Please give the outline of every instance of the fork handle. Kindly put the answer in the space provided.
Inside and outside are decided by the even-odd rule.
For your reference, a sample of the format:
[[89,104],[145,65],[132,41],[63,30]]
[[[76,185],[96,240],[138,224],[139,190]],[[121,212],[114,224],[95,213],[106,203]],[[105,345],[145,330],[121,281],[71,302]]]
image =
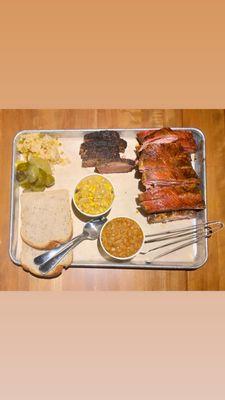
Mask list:
[[[47,254],[46,260],[41,264],[39,264],[39,270],[42,274],[46,274],[56,266],[71,250],[87,238],[87,236],[83,234],[81,234],[72,240],[69,245],[67,244],[63,247],[59,249],[58,250],[57,252],[50,256]],[[43,255],[46,254],[45,252]]]
[[[192,240],[182,245],[176,247],[171,250],[169,250],[160,254],[155,256],[151,261],[149,260],[146,261],[147,264],[152,264],[155,260],[164,256],[172,253],[178,250],[182,249],[198,242],[200,240],[198,239],[194,239],[196,240]],[[202,239],[204,238],[208,238],[211,236],[203,236]]]
[[57,247],[45,252],[42,254],[34,258],[34,262],[36,265],[40,265],[44,263],[50,259],[54,256],[55,256],[68,247],[70,247],[79,237],[83,235],[84,234],[82,234],[73,238],[69,241],[58,246]]

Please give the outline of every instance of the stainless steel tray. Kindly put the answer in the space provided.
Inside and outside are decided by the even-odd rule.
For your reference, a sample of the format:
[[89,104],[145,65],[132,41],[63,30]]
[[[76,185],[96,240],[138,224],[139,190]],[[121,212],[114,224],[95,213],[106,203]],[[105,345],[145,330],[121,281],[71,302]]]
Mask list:
[[[77,181],[89,173],[93,172],[93,168],[81,168],[81,162],[79,154],[79,147],[82,142],[84,133],[96,131],[97,129],[76,130],[25,130],[16,134],[13,143],[11,184],[11,207],[10,230],[10,240],[9,253],[12,260],[16,265],[20,265],[20,246],[21,242],[20,233],[20,203],[19,199],[21,190],[15,180],[15,170],[14,166],[16,161],[19,157],[16,147],[17,142],[21,134],[40,133],[46,133],[60,138],[67,154],[70,153],[69,155],[73,162],[67,167],[58,167],[67,169],[55,171],[56,183],[52,190],[63,187],[68,189],[72,195]],[[152,265],[146,264],[147,258],[146,256],[139,255],[129,262],[123,262],[119,263],[107,260],[99,252],[95,242],[83,242],[74,252],[74,258],[71,267],[125,268],[142,269],[164,269],[191,270],[199,268],[206,262],[208,256],[207,243],[207,239],[202,239],[199,243],[177,252]],[[113,183],[116,190],[116,201],[112,210],[110,216],[126,215],[137,219],[146,233],[154,233],[163,230],[174,229],[196,223],[206,222],[207,218],[207,209],[199,212],[196,219],[192,220],[176,221],[163,224],[157,224],[149,225],[144,217],[136,211],[135,198],[138,193],[138,180],[134,178],[133,173],[127,174],[113,174],[109,176]],[[201,189],[206,204],[206,178],[205,155],[205,139],[203,134],[199,129],[187,127],[188,128],[171,128],[182,130],[188,129],[192,132],[196,141],[198,146],[198,150],[192,160],[195,169],[201,180]],[[158,128],[126,129],[120,129],[114,128],[113,130],[119,131],[121,136],[127,140],[128,144],[128,148],[126,154],[127,157],[134,157],[134,150],[136,143],[136,133],[141,130],[151,129],[154,130]],[[81,233],[83,223],[73,213],[74,219],[74,225],[75,229],[74,234]]]

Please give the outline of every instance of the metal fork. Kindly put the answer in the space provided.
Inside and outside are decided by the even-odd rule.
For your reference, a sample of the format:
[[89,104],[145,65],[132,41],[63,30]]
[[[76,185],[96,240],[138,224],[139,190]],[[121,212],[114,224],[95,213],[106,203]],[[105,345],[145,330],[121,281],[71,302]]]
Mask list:
[[146,260],[146,263],[151,263],[159,258],[196,243],[205,238],[207,239],[211,237],[215,233],[223,228],[224,226],[223,222],[217,221],[209,221],[205,223],[200,223],[193,226],[187,228],[183,228],[175,230],[171,230],[161,233],[145,235],[145,238],[149,238],[144,243],[153,243],[158,242],[167,241],[167,243],[154,247],[145,252],[143,251],[139,254],[145,255],[165,247],[182,243],[165,252],[159,254],[155,256],[150,260]]

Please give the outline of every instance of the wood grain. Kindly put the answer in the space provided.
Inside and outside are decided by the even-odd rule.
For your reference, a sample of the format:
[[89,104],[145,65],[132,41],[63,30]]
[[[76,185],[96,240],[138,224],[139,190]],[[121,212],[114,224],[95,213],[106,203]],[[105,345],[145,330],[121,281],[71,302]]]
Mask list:
[[90,128],[118,128],[176,126],[192,126],[199,127],[206,134],[207,152],[207,169],[209,217],[213,219],[225,219],[225,204],[224,200],[225,194],[224,165],[225,143],[224,110],[219,110],[115,110],[2,110],[0,110],[0,181],[1,187],[0,218],[0,290],[48,290],[52,291],[59,290],[225,290],[224,256],[223,252],[225,243],[225,232],[222,232],[210,240],[209,259],[206,265],[201,269],[193,272],[126,270],[72,268],[64,272],[62,276],[51,280],[39,279],[32,276],[14,265],[10,260],[8,254],[9,237],[10,185],[11,159],[12,140],[16,132],[23,129],[55,129]]
[[[187,126],[194,126],[199,128],[204,132],[206,139],[206,157],[207,179],[207,193],[208,215],[208,220],[222,220],[225,222],[225,167],[224,159],[225,153],[225,135],[224,114],[224,110],[187,110],[183,112],[183,123]],[[225,230],[223,230],[217,235],[216,235],[209,240],[209,258],[207,264],[201,269],[188,273],[188,290],[225,290],[224,250],[225,240]]]

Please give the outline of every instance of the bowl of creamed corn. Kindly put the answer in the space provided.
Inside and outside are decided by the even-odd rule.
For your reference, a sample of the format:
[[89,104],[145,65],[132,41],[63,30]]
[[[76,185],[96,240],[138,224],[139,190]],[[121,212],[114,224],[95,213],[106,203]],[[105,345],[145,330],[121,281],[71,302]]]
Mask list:
[[112,205],[115,195],[113,186],[109,179],[101,175],[97,174],[92,174],[87,176],[80,180],[75,189],[73,200],[75,206],[79,212],[87,217],[95,218],[103,215],[107,213],[111,209]]

